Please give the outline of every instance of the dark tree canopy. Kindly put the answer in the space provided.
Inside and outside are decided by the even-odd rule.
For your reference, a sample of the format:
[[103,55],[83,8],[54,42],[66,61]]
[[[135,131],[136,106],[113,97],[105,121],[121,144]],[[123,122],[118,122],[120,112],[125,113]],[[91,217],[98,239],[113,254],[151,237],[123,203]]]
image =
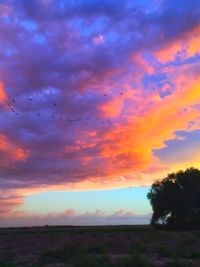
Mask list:
[[185,229],[200,228],[200,170],[192,168],[187,169],[187,170],[169,174],[167,177],[160,181],[157,181],[153,183],[151,188],[147,195],[153,210],[153,214],[151,220],[151,224],[155,227],[160,225],[176,229]]

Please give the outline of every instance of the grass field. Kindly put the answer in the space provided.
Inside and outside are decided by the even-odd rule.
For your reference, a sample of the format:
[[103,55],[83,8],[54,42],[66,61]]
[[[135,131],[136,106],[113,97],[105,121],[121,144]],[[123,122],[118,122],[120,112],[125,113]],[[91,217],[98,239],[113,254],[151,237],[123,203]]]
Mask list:
[[66,266],[71,267],[148,267],[156,267],[160,266],[169,267],[177,267],[181,266],[190,267],[200,267],[200,231],[184,232],[171,232],[160,230],[155,230],[148,226],[112,226],[90,227],[60,227],[10,228],[4,228],[0,229],[0,267],[62,267]]

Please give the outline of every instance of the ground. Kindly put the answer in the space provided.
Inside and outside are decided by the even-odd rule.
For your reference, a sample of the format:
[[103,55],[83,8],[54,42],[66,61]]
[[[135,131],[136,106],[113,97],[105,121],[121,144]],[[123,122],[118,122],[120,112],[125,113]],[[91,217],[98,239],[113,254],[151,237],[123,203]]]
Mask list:
[[22,228],[0,228],[0,267],[116,267],[183,267],[200,267],[200,231],[190,231],[192,232],[155,230],[148,226],[112,226],[90,227],[64,227],[59,226],[55,227],[46,226],[44,227]]

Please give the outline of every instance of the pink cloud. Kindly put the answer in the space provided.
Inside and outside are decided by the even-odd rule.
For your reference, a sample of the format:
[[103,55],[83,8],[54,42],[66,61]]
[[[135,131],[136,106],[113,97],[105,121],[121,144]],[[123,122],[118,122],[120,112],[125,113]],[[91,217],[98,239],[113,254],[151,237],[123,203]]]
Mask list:
[[0,227],[9,226],[31,226],[35,225],[39,226],[40,225],[42,226],[47,224],[50,225],[105,225],[110,224],[108,225],[125,224],[148,224],[150,218],[150,214],[141,215],[139,214],[135,214],[131,211],[124,210],[120,209],[121,210],[111,213],[106,213],[100,210],[96,210],[95,212],[77,213],[74,209],[67,209],[62,212],[57,213],[39,214],[31,214],[20,212],[12,212],[9,216],[5,217],[1,217]]
[[93,36],[92,40],[94,44],[98,45],[104,43],[104,39],[103,35],[98,35],[94,37]]
[[0,81],[0,103],[4,103],[7,97],[6,94],[3,83]]

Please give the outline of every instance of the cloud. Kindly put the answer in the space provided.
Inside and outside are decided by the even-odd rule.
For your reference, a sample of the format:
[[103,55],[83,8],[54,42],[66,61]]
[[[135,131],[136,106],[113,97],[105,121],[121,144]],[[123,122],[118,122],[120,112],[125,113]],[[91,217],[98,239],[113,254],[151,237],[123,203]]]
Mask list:
[[26,161],[27,158],[29,154],[29,152],[24,150],[8,140],[6,136],[2,135],[0,135],[0,157],[1,155],[0,162],[0,166],[2,169],[5,168],[15,168],[14,163],[20,161]]
[[1,190],[0,205],[0,217],[1,219],[6,218],[11,214],[12,210],[13,209],[17,206],[22,204],[23,202],[23,198],[17,195],[9,194],[6,193]]
[[6,99],[6,95],[3,84],[4,83],[0,82],[0,104],[4,103]]
[[153,180],[176,168],[162,161],[162,156],[153,152],[165,148],[168,140],[177,140],[177,130],[190,132],[199,129],[199,109],[200,95],[199,91],[200,75],[199,49],[200,5],[199,1],[140,1],[55,1],[15,1],[9,0],[0,5],[0,17],[2,22],[0,26],[0,138],[0,186],[5,192],[16,191],[22,196],[36,190],[41,191],[53,189],[73,189],[86,190],[151,184]]
[[94,37],[92,38],[94,39],[92,39],[94,43],[94,44],[98,45],[104,43],[104,39],[103,35],[98,35]]
[[31,214],[19,213],[21,212],[11,214],[7,217],[1,218],[0,227],[25,226],[35,226],[33,225],[42,226],[47,224],[50,225],[108,225],[129,224],[148,224],[150,218],[150,214],[140,215],[134,214],[133,212],[124,210],[121,209],[115,212],[111,213],[106,213],[100,210],[96,210],[95,212],[85,213],[78,213],[72,209],[67,209],[64,211],[59,213],[37,214]]
[[157,51],[156,50],[155,55],[159,60],[160,62],[165,63],[169,62],[170,61],[175,61],[176,59],[185,60],[192,57],[199,55],[200,30],[199,24],[190,31],[192,32],[188,32],[183,36],[178,36],[177,39],[173,39],[172,41],[167,43],[166,45],[162,47]]

